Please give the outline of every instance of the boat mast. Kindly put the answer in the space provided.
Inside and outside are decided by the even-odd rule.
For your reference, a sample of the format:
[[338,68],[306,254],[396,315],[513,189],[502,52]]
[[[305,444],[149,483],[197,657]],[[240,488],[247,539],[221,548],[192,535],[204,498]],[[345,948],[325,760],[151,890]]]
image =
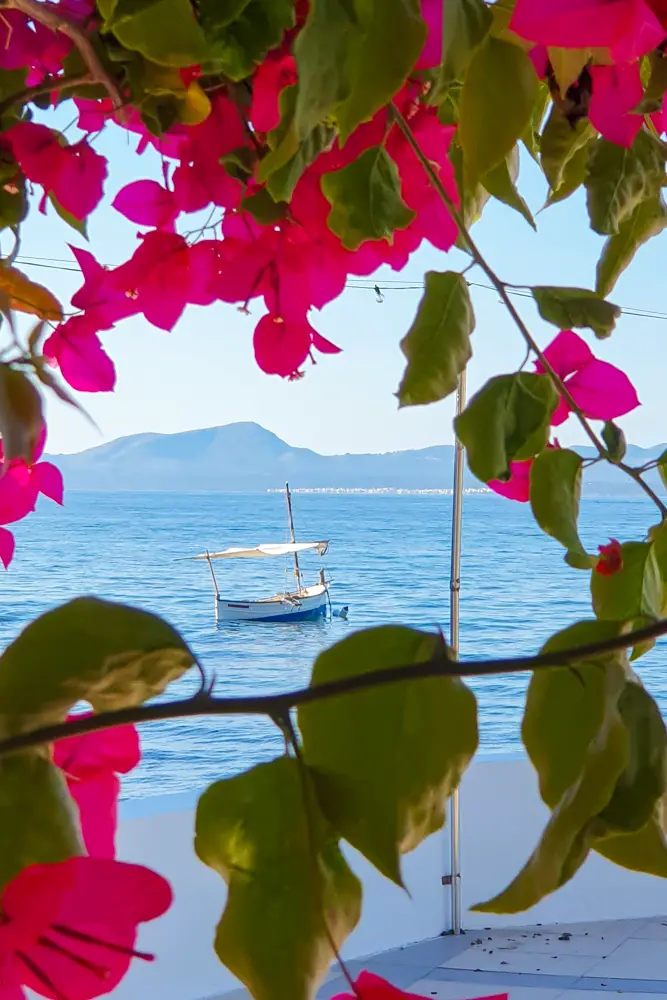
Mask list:
[[[296,542],[292,507],[291,498],[291,494],[289,489],[289,485],[286,481],[285,487],[290,530],[290,538],[292,545]],[[302,590],[302,579],[298,557],[298,553],[294,552],[295,575],[299,590]]]

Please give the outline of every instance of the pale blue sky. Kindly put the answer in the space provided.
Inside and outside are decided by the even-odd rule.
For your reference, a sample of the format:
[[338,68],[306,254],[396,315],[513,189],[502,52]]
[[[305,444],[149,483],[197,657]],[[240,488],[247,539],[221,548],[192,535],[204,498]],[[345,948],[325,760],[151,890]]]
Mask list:
[[[419,299],[419,291],[385,289],[386,301],[378,306],[371,290],[350,289],[312,319],[317,329],[344,349],[341,355],[325,357],[299,382],[290,383],[262,374],[255,365],[252,352],[252,329],[261,312],[256,304],[250,317],[243,316],[233,306],[189,307],[173,333],[158,331],[142,319],[129,319],[101,337],[117,366],[118,382],[115,394],[82,395],[81,400],[101,429],[101,435],[70,408],[49,400],[49,452],[77,451],[123,435],[147,431],[172,432],[251,419],[274,431],[291,444],[327,453],[399,450],[452,442],[452,402],[399,411],[394,396],[404,364],[398,343],[412,321]],[[483,252],[502,277],[517,284],[541,283],[592,286],[600,238],[588,231],[582,194],[539,215],[537,234],[509,208],[491,204],[474,232]],[[612,338],[602,343],[585,333],[599,357],[626,368],[636,386],[644,406],[621,421],[630,441],[647,446],[667,439],[667,398],[664,360],[667,341],[667,322],[623,316]],[[135,156],[136,139],[113,128],[96,140],[96,148],[111,159],[105,201],[90,223],[90,248],[103,263],[116,264],[128,257],[136,243],[136,228],[108,206],[116,193],[127,181],[159,174],[152,155]],[[524,359],[524,345],[493,290],[472,288],[477,318],[469,385],[473,391],[490,375],[515,369]],[[621,278],[612,297],[619,305],[667,312],[667,237],[663,234],[640,253],[629,273]],[[67,242],[84,242],[52,213],[42,218],[35,207],[24,233],[21,255],[68,258]],[[385,277],[420,281],[426,269],[462,269],[467,258],[455,251],[445,255],[429,248],[416,253],[400,276],[387,270]],[[66,303],[79,283],[77,274],[20,265],[35,279],[48,283]],[[534,211],[544,202],[543,181],[536,167],[525,156],[522,190]],[[516,303],[542,346],[556,333],[540,321],[530,300]],[[583,440],[572,418],[559,436],[563,443]],[[486,281],[477,268],[468,275],[472,281]]]

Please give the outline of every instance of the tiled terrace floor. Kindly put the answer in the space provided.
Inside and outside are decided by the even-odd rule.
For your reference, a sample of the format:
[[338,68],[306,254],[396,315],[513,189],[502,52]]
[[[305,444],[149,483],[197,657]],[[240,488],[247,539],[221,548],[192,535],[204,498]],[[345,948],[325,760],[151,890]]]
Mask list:
[[[438,1000],[462,1000],[507,992],[510,1000],[603,1000],[622,995],[625,1000],[655,1000],[656,996],[667,996],[667,919],[660,919],[616,921],[591,924],[536,926],[510,930],[476,931],[457,937],[445,936],[348,963],[351,972],[355,973],[364,968],[384,977],[398,987],[417,995]],[[334,973],[318,995],[318,1000],[327,1000],[347,991],[345,981]],[[242,1000],[248,996],[244,990],[225,994],[224,1000]]]

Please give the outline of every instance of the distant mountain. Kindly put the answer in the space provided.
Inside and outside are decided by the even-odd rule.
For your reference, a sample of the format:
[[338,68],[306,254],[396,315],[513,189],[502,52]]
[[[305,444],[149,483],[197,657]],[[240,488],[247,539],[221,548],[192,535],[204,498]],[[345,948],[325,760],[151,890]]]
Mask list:
[[[68,488],[95,491],[261,491],[278,488],[287,480],[296,488],[344,488],[445,489],[452,486],[453,447],[448,445],[382,454],[352,454],[324,456],[308,449],[291,447],[274,434],[254,423],[245,422],[175,434],[141,434],[122,438],[78,454],[48,456],[65,474]],[[633,486],[620,472],[601,464],[587,468],[584,478],[590,492],[611,494],[632,492]],[[630,446],[627,459],[638,466],[658,456],[665,446],[643,449]],[[479,488],[481,484],[466,470],[465,486]],[[592,457],[592,449],[580,449],[584,457]],[[651,483],[658,485],[657,475],[651,474]]]

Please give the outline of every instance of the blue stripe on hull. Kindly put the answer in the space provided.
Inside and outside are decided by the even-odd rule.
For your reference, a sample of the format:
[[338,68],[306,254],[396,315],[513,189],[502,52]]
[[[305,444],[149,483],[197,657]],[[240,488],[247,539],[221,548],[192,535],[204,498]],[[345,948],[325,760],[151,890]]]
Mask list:
[[296,621],[316,620],[326,615],[326,605],[322,605],[316,608],[308,610],[263,618],[251,619],[239,619],[247,622],[260,623],[278,623]]

